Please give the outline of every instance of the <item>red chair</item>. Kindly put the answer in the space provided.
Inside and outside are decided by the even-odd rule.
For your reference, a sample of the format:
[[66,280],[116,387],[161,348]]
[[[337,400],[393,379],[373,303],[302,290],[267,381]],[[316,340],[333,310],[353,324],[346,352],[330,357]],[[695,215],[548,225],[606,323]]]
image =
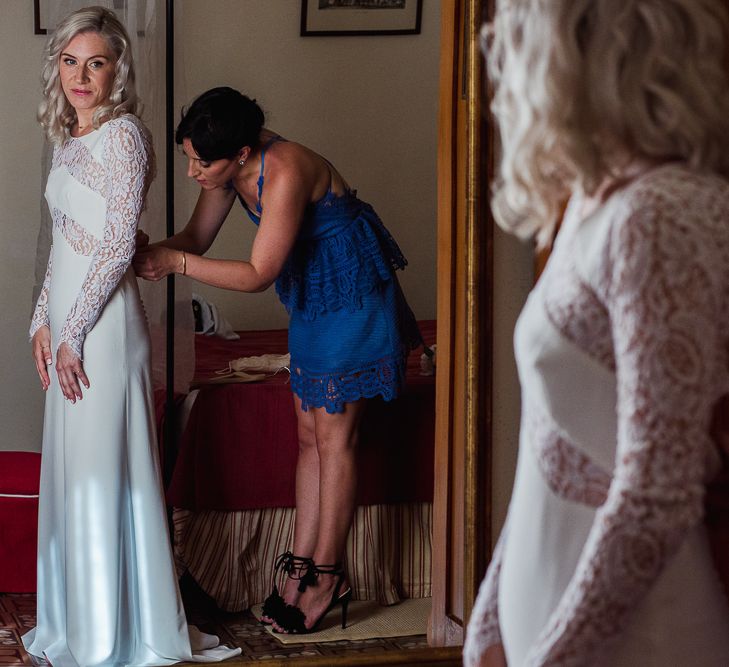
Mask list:
[[0,451],[0,592],[17,593],[28,593],[36,591],[36,569],[38,498],[41,454],[30,452]]

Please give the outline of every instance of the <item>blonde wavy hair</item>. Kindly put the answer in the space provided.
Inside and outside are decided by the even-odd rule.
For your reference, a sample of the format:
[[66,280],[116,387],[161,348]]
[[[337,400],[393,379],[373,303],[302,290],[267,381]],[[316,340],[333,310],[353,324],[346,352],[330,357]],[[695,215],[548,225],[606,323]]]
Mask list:
[[524,237],[536,234],[540,246],[550,241],[564,201],[577,189],[593,195],[607,177],[616,176],[634,159],[658,162],[681,160],[693,167],[729,176],[729,60],[727,56],[729,17],[723,0],[499,0],[493,26],[485,26],[481,38],[494,91],[491,107],[499,126],[502,152],[499,175],[495,178],[492,206],[499,225]]
[[62,89],[59,72],[60,55],[69,42],[78,34],[88,32],[97,33],[105,39],[116,58],[114,80],[108,103],[99,107],[95,112],[92,120],[94,128],[98,128],[102,121],[128,113],[139,116],[141,109],[135,87],[135,77],[130,37],[123,25],[112,11],[104,7],[94,6],[81,9],[68,15],[59,23],[46,44],[41,78],[44,98],[38,108],[38,119],[45,131],[49,141],[55,144],[62,144],[70,135],[70,129],[77,119],[75,110],[68,101]]

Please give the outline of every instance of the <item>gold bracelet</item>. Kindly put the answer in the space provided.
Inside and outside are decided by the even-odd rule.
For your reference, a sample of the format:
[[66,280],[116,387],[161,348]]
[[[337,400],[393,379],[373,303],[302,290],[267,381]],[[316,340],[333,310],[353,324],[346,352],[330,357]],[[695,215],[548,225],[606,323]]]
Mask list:
[[183,250],[182,253],[183,264],[182,273],[181,273],[183,276],[186,275],[186,254]]

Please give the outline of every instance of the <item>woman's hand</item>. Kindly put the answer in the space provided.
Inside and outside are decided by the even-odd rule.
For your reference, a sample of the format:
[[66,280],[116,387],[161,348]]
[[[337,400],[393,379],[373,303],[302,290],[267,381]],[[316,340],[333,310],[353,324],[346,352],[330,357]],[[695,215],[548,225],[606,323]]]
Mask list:
[[73,403],[82,399],[82,393],[79,383],[79,379],[83,384],[87,390],[90,386],[89,381],[84,371],[82,361],[71,349],[66,343],[61,343],[57,352],[56,367],[56,371],[63,395]]
[[51,336],[49,327],[45,325],[39,328],[32,337],[32,353],[41,382],[42,388],[45,392],[50,384],[50,380],[47,367],[52,364],[51,340]]
[[141,229],[137,229],[135,238],[136,250],[138,250],[146,246],[148,246],[149,242],[149,238],[148,234]]
[[172,249],[163,246],[145,245],[138,249],[133,259],[133,265],[136,275],[147,280],[157,281],[173,273],[184,273],[185,260],[183,251]]

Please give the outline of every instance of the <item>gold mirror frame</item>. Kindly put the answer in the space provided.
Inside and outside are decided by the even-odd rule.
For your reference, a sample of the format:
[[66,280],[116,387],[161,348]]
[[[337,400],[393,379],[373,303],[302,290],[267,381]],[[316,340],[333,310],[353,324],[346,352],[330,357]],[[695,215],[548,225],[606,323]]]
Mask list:
[[429,632],[430,645],[460,645],[489,554],[491,539],[491,405],[493,225],[488,209],[485,185],[492,166],[490,128],[482,111],[484,80],[479,35],[483,20],[492,15],[492,0],[452,0],[443,3],[440,94],[438,202],[438,375],[436,379],[436,477],[434,503],[433,608]]
[[491,494],[490,471],[491,430],[492,286],[493,225],[486,206],[486,176],[492,167],[491,130],[486,127],[482,111],[483,73],[479,34],[483,18],[492,14],[493,0],[442,0],[440,103],[438,171],[438,375],[436,381],[436,481],[434,504],[433,604],[428,634],[431,648],[336,657],[326,656],[287,658],[262,661],[230,660],[227,665],[247,665],[320,667],[417,664],[429,667],[461,666],[461,646],[463,634],[489,554],[491,539]]

